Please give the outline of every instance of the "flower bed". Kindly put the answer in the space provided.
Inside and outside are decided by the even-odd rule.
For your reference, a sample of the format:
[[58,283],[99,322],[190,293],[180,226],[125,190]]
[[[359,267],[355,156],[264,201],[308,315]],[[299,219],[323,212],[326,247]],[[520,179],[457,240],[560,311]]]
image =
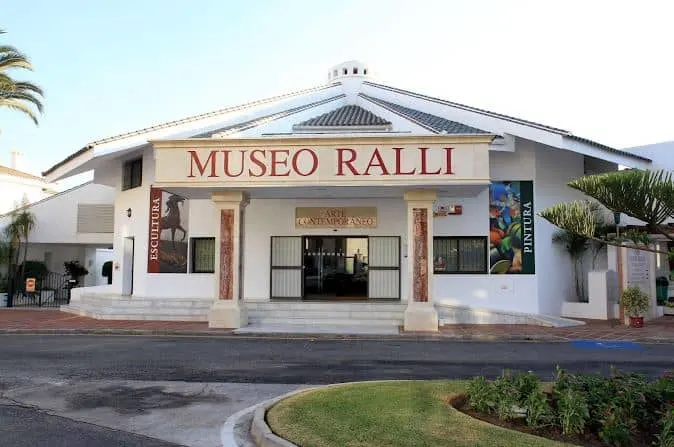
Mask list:
[[674,376],[667,375],[654,381],[647,381],[643,376],[631,374],[627,375],[614,371],[610,377],[568,374],[558,369],[554,383],[545,390],[534,375],[525,373],[509,374],[491,381],[481,377],[474,379],[469,383],[465,395],[454,399],[453,406],[469,415],[496,425],[555,440],[583,446],[645,446],[674,447]]

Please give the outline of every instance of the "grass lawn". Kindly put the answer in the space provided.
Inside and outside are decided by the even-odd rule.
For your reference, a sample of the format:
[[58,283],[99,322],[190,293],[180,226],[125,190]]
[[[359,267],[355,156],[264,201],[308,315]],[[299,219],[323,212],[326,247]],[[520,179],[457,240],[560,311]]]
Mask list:
[[466,382],[454,381],[401,381],[391,382],[366,383],[334,387],[296,395],[279,403],[270,409],[267,415],[267,421],[274,433],[302,447],[384,446],[389,447],[430,446],[483,447],[560,447],[569,445],[497,427],[470,417],[454,409],[446,402],[448,397],[463,390]]

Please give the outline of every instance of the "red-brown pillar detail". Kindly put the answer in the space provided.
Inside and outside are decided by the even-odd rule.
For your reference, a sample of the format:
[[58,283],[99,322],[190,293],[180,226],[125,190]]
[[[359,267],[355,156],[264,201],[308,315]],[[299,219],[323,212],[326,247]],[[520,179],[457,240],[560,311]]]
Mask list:
[[428,252],[428,208],[413,208],[413,224],[414,248],[413,253],[414,257],[413,264],[413,300],[417,302],[428,302],[428,262],[429,257]]
[[220,214],[220,269],[219,300],[233,300],[233,279],[234,268],[233,263],[235,254],[234,251],[235,211],[232,209],[221,209]]

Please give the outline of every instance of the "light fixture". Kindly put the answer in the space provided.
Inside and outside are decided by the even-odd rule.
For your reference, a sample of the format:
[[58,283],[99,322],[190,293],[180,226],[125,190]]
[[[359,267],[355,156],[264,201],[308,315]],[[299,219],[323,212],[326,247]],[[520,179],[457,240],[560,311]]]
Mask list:
[[129,219],[132,215],[132,209],[130,208],[129,207],[126,211],[127,216]]

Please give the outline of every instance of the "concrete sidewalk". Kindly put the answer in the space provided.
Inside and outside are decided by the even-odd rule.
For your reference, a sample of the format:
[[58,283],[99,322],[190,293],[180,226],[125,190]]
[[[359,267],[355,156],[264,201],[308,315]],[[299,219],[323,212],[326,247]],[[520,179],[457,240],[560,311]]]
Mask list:
[[328,333],[318,330],[314,333],[307,331],[295,333],[284,331],[259,333],[252,331],[243,331],[239,334],[227,329],[210,329],[205,322],[132,321],[118,320],[101,320],[77,316],[56,310],[48,310],[0,309],[0,334],[97,334],[120,335],[167,335],[190,336],[253,337],[259,336],[342,338],[451,339],[455,340],[496,341],[535,341],[610,340],[631,341],[647,343],[674,343],[674,316],[668,316],[646,322],[645,327],[638,329],[622,326],[616,321],[586,321],[586,325],[566,328],[556,328],[528,325],[457,325],[445,326],[437,333],[406,333],[402,331],[398,334],[342,334]]

